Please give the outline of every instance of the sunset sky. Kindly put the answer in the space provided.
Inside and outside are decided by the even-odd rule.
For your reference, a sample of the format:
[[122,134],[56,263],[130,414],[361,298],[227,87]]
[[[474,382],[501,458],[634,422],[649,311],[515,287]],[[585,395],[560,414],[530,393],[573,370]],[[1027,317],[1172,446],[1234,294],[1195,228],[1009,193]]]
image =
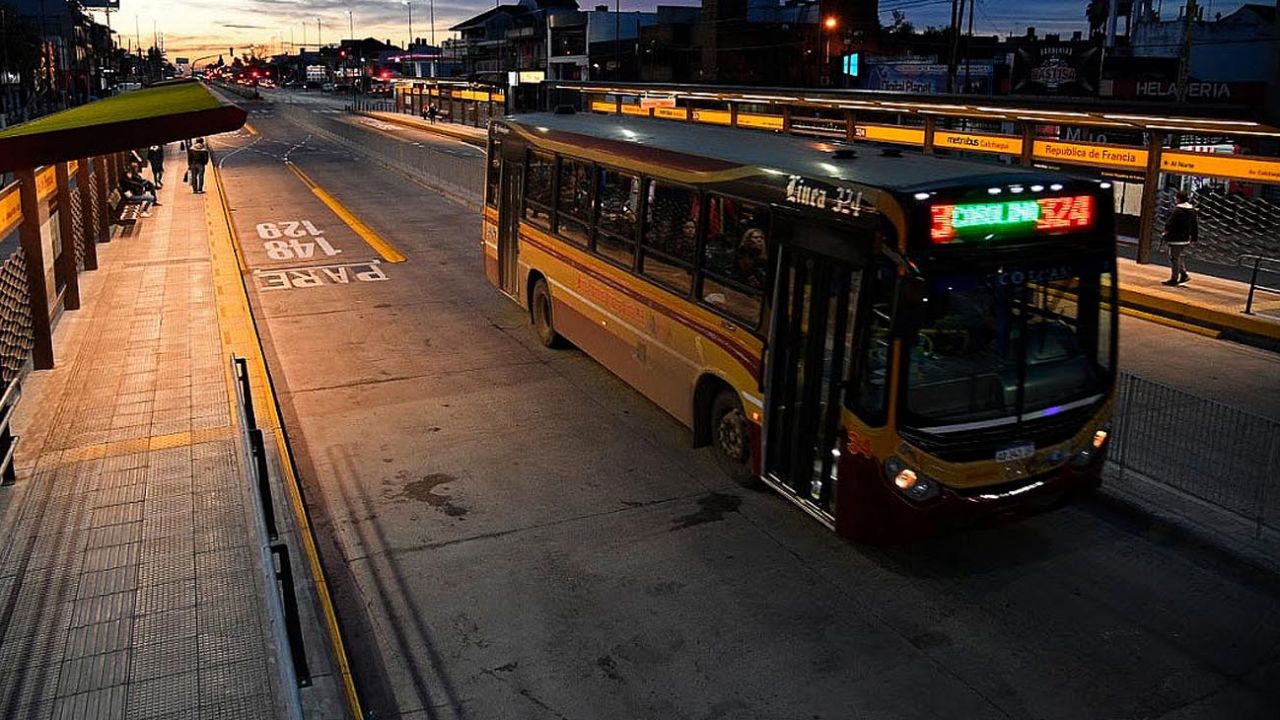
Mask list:
[[[401,0],[161,0],[122,0],[120,12],[112,13],[111,26],[121,34],[121,45],[139,38],[145,47],[152,44],[153,31],[163,34],[169,59],[223,53],[233,45],[239,54],[252,44],[278,52],[282,43],[302,46],[304,39],[310,47],[317,43],[317,17],[320,21],[320,39],[328,44],[350,36],[347,11],[351,9],[356,37],[371,36],[401,45],[407,40],[409,10]],[[1087,28],[1084,17],[1085,0],[1039,0],[1033,4],[1014,0],[982,0],[976,5],[975,33],[1021,34],[1029,24],[1041,31],[1067,31]],[[900,6],[917,27],[947,24],[950,0],[880,0],[882,22],[888,22],[891,8]],[[435,0],[436,41],[452,37],[446,28],[491,6],[491,2],[461,0]],[[413,34],[421,38],[429,37],[429,0],[412,0]],[[620,8],[624,11],[652,10],[657,0],[622,0]],[[1241,4],[1209,1],[1207,12],[1229,12]],[[698,5],[698,0],[668,0],[661,4]],[[597,4],[591,0],[578,0],[582,8]],[[1171,9],[1182,3],[1170,0]]]

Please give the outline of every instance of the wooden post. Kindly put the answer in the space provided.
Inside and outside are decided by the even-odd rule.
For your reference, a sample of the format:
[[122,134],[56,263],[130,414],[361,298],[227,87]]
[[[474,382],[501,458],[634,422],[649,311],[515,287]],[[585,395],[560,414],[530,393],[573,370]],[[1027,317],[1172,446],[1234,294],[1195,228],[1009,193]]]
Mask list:
[[56,189],[55,196],[58,209],[60,237],[54,241],[61,243],[61,252],[56,261],[55,275],[60,274],[65,281],[65,291],[63,297],[63,306],[66,311],[80,309],[80,297],[78,281],[78,271],[76,266],[74,220],[71,213],[72,207],[68,163],[62,162],[55,165]]
[[857,121],[855,111],[847,109],[844,111],[845,121],[846,141],[853,142],[857,139]]
[[1020,160],[1021,165],[1025,167],[1029,167],[1033,164],[1034,156],[1034,141],[1035,139],[1034,122],[1024,121],[1021,125],[1022,131],[1023,145]]
[[1137,264],[1150,264],[1152,240],[1154,233],[1161,155],[1161,149],[1164,139],[1164,132],[1151,129],[1148,133],[1148,161],[1143,186],[1143,192],[1141,202],[1140,227],[1138,241]]
[[38,370],[54,368],[54,357],[51,333],[50,313],[40,232],[41,220],[34,169],[28,168],[14,172],[20,184],[20,200],[24,219],[20,227],[20,243],[24,250],[33,336],[32,360],[34,368]]
[[94,182],[90,170],[91,158],[83,158],[78,161],[77,175],[77,189],[80,197],[82,240],[84,247],[84,270],[97,270],[98,265],[96,249],[97,239],[99,235],[99,219],[94,210],[94,197],[95,191]]
[[107,157],[99,156],[92,159],[95,164],[94,175],[99,202],[98,206],[98,215],[95,222],[95,226],[97,230],[96,241],[109,242],[111,238],[110,232],[112,208],[109,201],[111,187],[109,177],[110,173],[107,168]]
[[924,137],[923,152],[926,154],[932,154],[934,151],[934,134],[936,127],[936,117],[932,115],[926,115],[924,121]]

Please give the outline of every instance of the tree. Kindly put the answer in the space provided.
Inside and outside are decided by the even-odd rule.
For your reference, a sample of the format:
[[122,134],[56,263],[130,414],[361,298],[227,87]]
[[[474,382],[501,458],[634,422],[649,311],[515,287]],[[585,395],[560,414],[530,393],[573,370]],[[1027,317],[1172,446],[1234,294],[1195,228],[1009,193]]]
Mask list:
[[885,29],[886,33],[891,37],[896,37],[907,36],[913,34],[915,29],[913,23],[906,19],[906,14],[901,10],[896,9],[891,11],[891,22]]

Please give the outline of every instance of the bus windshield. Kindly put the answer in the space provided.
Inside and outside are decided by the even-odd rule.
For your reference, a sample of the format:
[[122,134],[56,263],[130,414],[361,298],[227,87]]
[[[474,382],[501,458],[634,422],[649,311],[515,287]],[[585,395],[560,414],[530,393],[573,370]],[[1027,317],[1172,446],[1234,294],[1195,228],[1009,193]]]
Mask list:
[[1094,404],[1105,396],[1113,364],[1112,327],[1114,268],[1111,260],[1099,259],[1042,265],[1004,265],[989,272],[941,275],[930,280],[924,315],[906,364],[906,422],[926,432],[944,433],[1011,425]]

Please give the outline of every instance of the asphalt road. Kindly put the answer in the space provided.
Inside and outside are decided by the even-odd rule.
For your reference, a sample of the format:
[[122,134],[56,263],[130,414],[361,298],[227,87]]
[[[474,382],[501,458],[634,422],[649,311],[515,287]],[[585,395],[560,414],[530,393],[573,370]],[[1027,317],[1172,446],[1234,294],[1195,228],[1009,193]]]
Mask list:
[[[538,346],[524,313],[483,279],[478,216],[268,112],[250,116],[259,134],[216,139],[236,227],[250,267],[251,294],[307,492],[365,707],[377,718],[1275,718],[1280,711],[1280,583],[1209,549],[1186,544],[1095,501],[1014,524],[898,547],[874,549],[847,545],[772,494],[745,490],[727,481],[674,421],[581,353]],[[404,263],[386,263],[283,165],[285,156],[408,257]],[[1246,373],[1269,362],[1251,355],[1237,359]],[[1252,383],[1238,376],[1214,381],[1214,388]],[[1173,374],[1175,365],[1161,361],[1152,370]]]

